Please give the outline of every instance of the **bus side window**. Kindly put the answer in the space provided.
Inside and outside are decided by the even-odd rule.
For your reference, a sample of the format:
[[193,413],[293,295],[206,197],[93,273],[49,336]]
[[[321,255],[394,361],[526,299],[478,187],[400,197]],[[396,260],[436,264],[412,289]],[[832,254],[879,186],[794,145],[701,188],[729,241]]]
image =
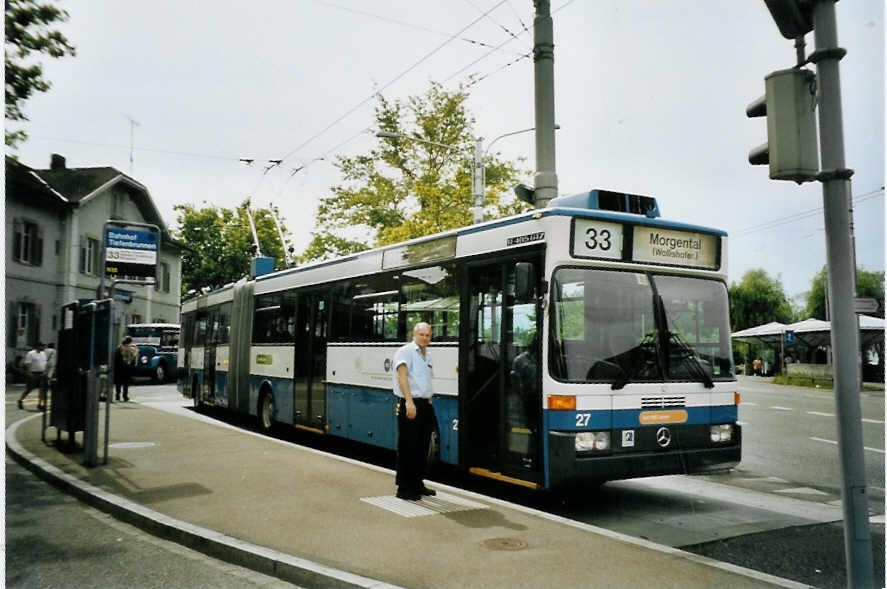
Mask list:
[[407,337],[411,336],[414,326],[421,321],[431,325],[433,341],[458,341],[460,300],[455,280],[455,273],[450,265],[442,265],[403,272],[401,276],[401,289],[403,300],[400,310],[404,315]]

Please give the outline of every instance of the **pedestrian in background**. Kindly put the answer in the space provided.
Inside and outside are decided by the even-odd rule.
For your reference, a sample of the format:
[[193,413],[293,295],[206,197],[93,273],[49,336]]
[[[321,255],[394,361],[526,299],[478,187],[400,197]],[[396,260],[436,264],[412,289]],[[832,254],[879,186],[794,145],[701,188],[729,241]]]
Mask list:
[[118,347],[115,352],[114,361],[114,373],[115,395],[116,402],[121,400],[121,390],[122,388],[123,401],[129,401],[129,395],[128,390],[132,368],[135,364],[137,353],[136,347],[131,345],[132,338],[127,336]]
[[44,352],[46,355],[46,365],[43,386],[40,397],[41,396],[43,403],[45,403],[47,399],[47,391],[50,389],[52,380],[54,377],[57,360],[57,354],[54,343],[49,342],[46,346]]
[[397,412],[398,428],[398,444],[396,464],[397,498],[414,501],[437,493],[424,485],[423,479],[427,465],[428,449],[436,418],[432,403],[432,384],[433,370],[431,356],[427,349],[431,339],[431,325],[421,321],[413,328],[413,341],[397,350],[394,356],[393,390],[398,400]]
[[23,410],[23,401],[33,389],[38,389],[38,410],[42,410],[43,408],[45,390],[44,386],[47,357],[45,352],[43,343],[38,341],[34,349],[30,350],[26,355],[23,362],[26,369],[26,387],[24,392],[18,400],[18,408]]

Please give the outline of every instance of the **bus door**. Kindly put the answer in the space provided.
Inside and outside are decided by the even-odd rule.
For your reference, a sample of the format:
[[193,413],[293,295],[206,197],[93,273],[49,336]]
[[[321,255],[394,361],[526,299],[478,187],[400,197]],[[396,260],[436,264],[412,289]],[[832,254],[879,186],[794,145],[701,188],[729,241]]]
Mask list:
[[460,446],[464,464],[479,474],[500,474],[532,482],[539,478],[539,427],[541,415],[540,329],[541,317],[536,294],[539,288],[532,288],[530,294],[515,293],[518,263],[523,263],[523,274],[541,275],[542,263],[541,253],[502,261],[472,264],[466,268],[465,283],[467,287],[461,307],[463,311],[460,351]]
[[219,315],[218,308],[213,308],[207,312],[204,354],[204,360],[203,399],[211,404],[214,404],[216,385],[216,341],[219,329],[218,328]]
[[294,393],[295,423],[322,429],[325,418],[325,406],[326,348],[328,333],[328,305],[326,293],[315,292],[313,293],[299,293],[297,302],[294,374]]

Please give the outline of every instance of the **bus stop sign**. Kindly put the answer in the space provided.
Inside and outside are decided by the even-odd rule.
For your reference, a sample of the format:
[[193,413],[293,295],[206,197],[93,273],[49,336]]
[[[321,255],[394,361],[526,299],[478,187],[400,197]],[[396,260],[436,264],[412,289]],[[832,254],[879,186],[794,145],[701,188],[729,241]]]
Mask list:
[[156,277],[156,271],[159,240],[159,234],[156,230],[132,229],[111,226],[106,229],[106,240],[105,273],[111,277],[118,278],[126,276],[143,277]]

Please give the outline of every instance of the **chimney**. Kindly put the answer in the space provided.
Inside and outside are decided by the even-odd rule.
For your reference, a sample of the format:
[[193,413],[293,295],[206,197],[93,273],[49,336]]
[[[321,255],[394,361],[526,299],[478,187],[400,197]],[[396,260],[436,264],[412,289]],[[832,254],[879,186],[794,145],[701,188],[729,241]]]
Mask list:
[[50,167],[51,170],[58,170],[66,168],[66,162],[65,158],[61,155],[57,154],[51,154],[51,158]]

